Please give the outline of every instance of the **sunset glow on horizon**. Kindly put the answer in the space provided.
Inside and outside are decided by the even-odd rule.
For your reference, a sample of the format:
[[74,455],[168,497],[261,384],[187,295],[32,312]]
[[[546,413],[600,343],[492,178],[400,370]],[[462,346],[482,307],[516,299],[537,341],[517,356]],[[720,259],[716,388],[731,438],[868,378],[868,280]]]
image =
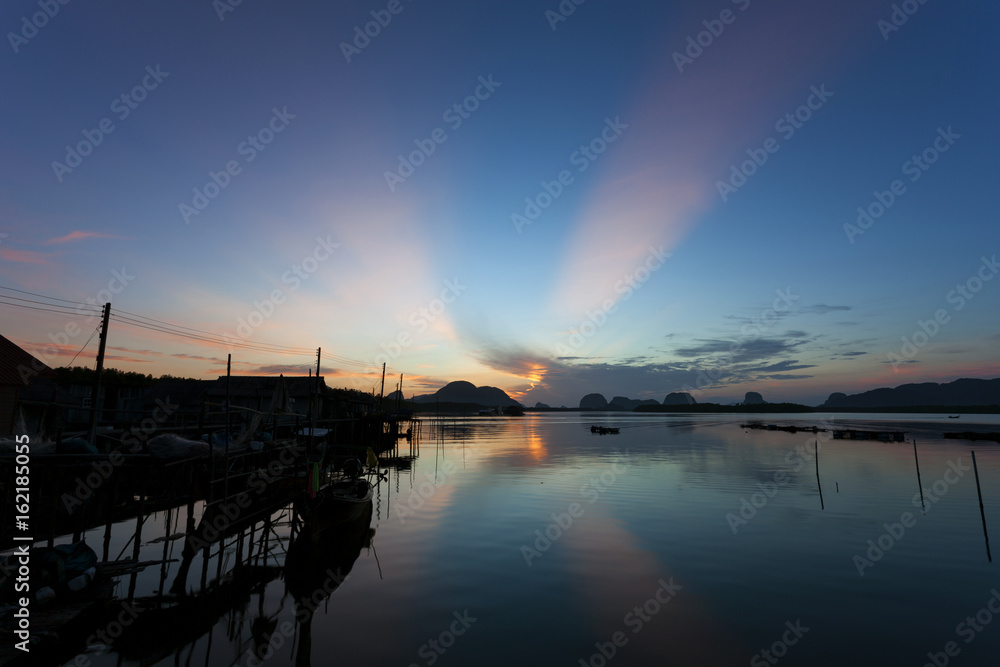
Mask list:
[[100,307],[112,302],[106,366],[143,373],[212,378],[224,373],[231,352],[234,374],[308,374],[321,347],[327,385],[377,391],[385,362],[387,394],[402,375],[404,396],[427,394],[456,379],[501,388],[524,405],[576,406],[587,393],[662,401],[669,392],[690,391],[698,401],[732,402],[755,390],[767,400],[820,405],[830,393],[970,377],[1000,377],[998,236],[993,201],[1000,97],[990,79],[1000,62],[995,30],[1000,9],[987,2],[914,4],[916,11],[893,18],[893,3],[735,0],[580,4],[562,21],[558,2],[244,3],[221,12],[210,2],[171,4],[70,3],[36,27],[37,0],[15,0],[0,9],[7,42],[2,71],[4,136],[0,202],[0,333],[51,366],[94,364]]

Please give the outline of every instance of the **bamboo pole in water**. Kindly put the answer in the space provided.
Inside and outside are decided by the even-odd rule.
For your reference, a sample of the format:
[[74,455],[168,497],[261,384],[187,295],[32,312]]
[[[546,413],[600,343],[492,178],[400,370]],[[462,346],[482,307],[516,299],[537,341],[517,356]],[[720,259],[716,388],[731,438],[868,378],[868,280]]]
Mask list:
[[820,480],[818,458],[818,439],[814,441],[814,455],[816,468],[816,472],[817,484],[819,492],[821,503],[821,510],[825,510],[825,506],[823,498]]
[[977,486],[977,490],[985,539],[988,558],[989,562],[992,562],[992,559],[989,544],[987,528],[985,517],[984,505],[983,503],[976,459],[974,450],[972,450],[972,457],[974,466],[974,470]]
[[919,460],[917,454],[916,441],[917,440],[913,439],[913,444],[916,466],[918,482],[918,486],[920,494],[922,510],[926,514],[926,509],[924,503],[924,499],[922,489],[922,484],[920,475],[919,464]]

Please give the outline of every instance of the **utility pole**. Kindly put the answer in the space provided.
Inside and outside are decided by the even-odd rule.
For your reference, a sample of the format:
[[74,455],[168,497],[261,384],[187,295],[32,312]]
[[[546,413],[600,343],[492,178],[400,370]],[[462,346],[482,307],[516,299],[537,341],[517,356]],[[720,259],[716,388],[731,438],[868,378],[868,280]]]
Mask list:
[[320,399],[321,395],[321,382],[320,378],[321,360],[321,346],[317,350],[316,380],[316,387],[315,391],[317,399],[317,411],[321,410],[321,403]]
[[102,393],[102,377],[111,305],[109,301],[104,305],[95,376],[92,391],[92,400],[89,429],[89,441],[96,449],[96,430],[103,406]]
[[[227,355],[226,398],[225,410],[226,418],[226,428],[224,432],[225,444],[225,460],[224,483],[224,498],[228,499],[229,469],[229,453],[230,435],[231,413],[231,392],[230,388],[231,378],[231,353]],[[210,435],[210,453],[212,450]]]
[[317,416],[321,409],[320,392],[320,380],[321,348],[317,348],[317,359],[315,381],[312,400],[310,402],[310,438],[315,437],[315,432]]
[[384,383],[385,379],[386,363],[383,363],[381,386],[379,400],[379,412],[381,415],[383,408],[382,404],[384,395]]

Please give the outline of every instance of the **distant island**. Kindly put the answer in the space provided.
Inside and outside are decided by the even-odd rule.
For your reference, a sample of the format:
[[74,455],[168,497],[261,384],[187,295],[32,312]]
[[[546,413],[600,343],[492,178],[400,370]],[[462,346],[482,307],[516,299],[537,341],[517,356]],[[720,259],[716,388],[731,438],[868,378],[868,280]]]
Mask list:
[[[953,412],[958,408],[967,413],[1000,413],[1000,378],[994,379],[961,379],[948,383],[905,384],[894,388],[882,388],[851,395],[835,391],[821,406],[811,406],[787,402],[767,402],[761,392],[747,391],[741,403],[726,405],[707,402],[699,403],[689,392],[669,392],[662,401],[615,396],[610,401],[601,393],[589,393],[582,397],[575,408],[555,408],[540,402],[531,407],[524,406],[497,387],[477,386],[467,381],[452,381],[434,393],[417,396],[403,402],[407,407],[420,413],[438,410],[449,412],[474,412],[483,408],[493,409],[520,406],[529,411],[599,411],[696,413],[889,412],[936,413]],[[395,391],[388,399],[397,400]]]
[[498,407],[520,406],[519,402],[510,397],[507,393],[498,388],[489,386],[477,386],[467,381],[453,381],[432,394],[427,394],[413,397],[412,402],[420,404],[446,403],[457,404],[465,404],[491,408]]
[[991,380],[981,379],[959,379],[947,384],[931,383],[907,384],[892,388],[881,388],[853,395],[847,395],[839,392],[831,394],[825,403],[819,406],[824,409],[857,408],[873,408],[931,406],[947,407],[964,406],[994,406],[1000,404],[1000,378]]
[[[728,406],[710,403],[696,403],[691,395],[684,393],[673,393],[668,395],[662,404],[640,405],[634,409],[638,412],[739,412],[743,413],[790,412],[894,412],[939,413],[954,411],[957,407],[968,413],[1000,413],[1000,379],[972,379],[964,378],[948,383],[905,384],[894,388],[881,388],[853,395],[835,392],[820,406],[813,407],[792,403],[768,403],[759,392],[747,392],[741,404]],[[584,407],[597,405],[599,394],[590,394],[581,400],[581,409],[595,409]]]

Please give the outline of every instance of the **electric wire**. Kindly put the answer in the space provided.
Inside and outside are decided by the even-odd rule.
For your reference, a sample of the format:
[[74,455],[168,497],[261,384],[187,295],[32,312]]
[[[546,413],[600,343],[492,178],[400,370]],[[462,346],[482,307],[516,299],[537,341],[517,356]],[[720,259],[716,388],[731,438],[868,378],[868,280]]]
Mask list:
[[[176,324],[119,309],[112,309],[109,314],[115,321],[125,325],[212,345],[225,346],[245,350],[294,356],[314,354],[314,348],[288,347],[268,343],[245,340],[237,340],[225,335]],[[98,308],[94,305],[45,295],[0,285],[0,289],[46,300],[44,301],[23,298],[0,293],[0,305],[5,305],[43,312],[51,312],[64,315],[83,316],[80,307],[93,309],[95,315]],[[320,358],[335,366],[377,371],[377,367],[365,361],[328,353],[322,353]],[[91,341],[100,327],[98,327],[74,358],[75,359]],[[386,365],[386,372],[397,370]],[[62,305],[62,303],[71,304],[76,308]]]
[[80,349],[66,367],[72,367],[73,363],[76,359],[90,343],[93,339],[94,335],[96,335],[100,329],[100,324],[94,330],[91,335],[85,343]]

